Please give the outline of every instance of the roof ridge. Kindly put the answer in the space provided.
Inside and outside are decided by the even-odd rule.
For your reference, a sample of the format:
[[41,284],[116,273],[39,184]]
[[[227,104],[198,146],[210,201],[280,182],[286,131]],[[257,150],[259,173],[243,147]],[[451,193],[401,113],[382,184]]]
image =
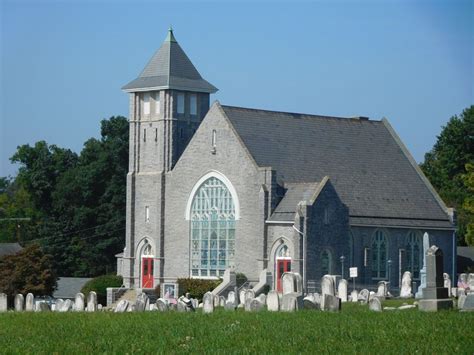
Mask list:
[[[271,113],[275,113],[291,115],[305,116],[302,118],[323,118],[343,120],[351,120],[362,121],[357,118],[353,117],[349,117],[331,116],[314,114],[297,112],[282,111],[265,109],[256,108],[252,108],[240,106],[226,105],[221,105],[225,110],[225,108],[234,109],[240,109],[252,111],[259,111]],[[369,120],[367,121],[374,122],[381,122],[381,120]]]

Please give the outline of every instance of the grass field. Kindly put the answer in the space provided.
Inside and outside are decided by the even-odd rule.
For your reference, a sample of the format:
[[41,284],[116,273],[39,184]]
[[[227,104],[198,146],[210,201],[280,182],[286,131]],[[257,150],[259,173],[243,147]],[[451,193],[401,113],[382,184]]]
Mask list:
[[[474,313],[460,313],[456,311],[447,311],[435,313],[424,313],[415,309],[380,313],[370,312],[367,307],[356,304],[344,304],[342,313],[328,313],[306,310],[293,313],[274,313],[265,311],[258,313],[216,311],[212,314],[167,312],[126,313],[116,314],[107,312],[93,313],[0,313],[0,353],[7,353],[163,353],[307,353],[377,353],[410,354],[415,353],[438,354],[474,354]],[[389,305],[398,305],[392,301]]]

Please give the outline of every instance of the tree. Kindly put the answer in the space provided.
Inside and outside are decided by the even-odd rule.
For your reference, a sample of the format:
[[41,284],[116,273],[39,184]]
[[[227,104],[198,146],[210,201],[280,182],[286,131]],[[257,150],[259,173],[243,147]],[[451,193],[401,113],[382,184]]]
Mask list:
[[447,125],[443,127],[441,134],[437,137],[437,141],[431,151],[425,154],[425,160],[420,166],[442,198],[448,205],[456,208],[458,215],[458,244],[464,244],[467,242],[466,238],[466,226],[473,221],[473,216],[466,209],[464,203],[472,194],[465,185],[465,176],[467,172],[466,168],[468,164],[474,164],[474,105],[463,111],[461,115],[451,117]]
[[467,214],[469,215],[467,227],[466,237],[465,239],[468,245],[474,245],[474,164],[466,164],[466,169],[467,173],[464,176],[464,181],[465,185],[469,192],[469,194],[465,200],[463,207]]
[[57,284],[57,278],[52,268],[52,256],[44,254],[38,244],[32,244],[16,254],[4,256],[0,258],[0,291],[12,296],[18,293],[25,294],[30,292],[36,295],[51,295]]

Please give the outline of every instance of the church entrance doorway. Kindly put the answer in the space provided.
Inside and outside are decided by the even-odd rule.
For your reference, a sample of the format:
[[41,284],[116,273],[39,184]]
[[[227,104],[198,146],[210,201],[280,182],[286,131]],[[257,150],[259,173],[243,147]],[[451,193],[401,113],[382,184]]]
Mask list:
[[154,257],[151,253],[151,245],[147,245],[144,249],[142,253],[141,262],[141,287],[146,289],[154,287],[153,275],[154,265]]
[[277,292],[282,292],[282,285],[281,278],[284,272],[291,272],[291,258],[289,252],[289,248],[284,244],[277,250],[276,257],[276,263],[275,261],[276,269],[276,278]]

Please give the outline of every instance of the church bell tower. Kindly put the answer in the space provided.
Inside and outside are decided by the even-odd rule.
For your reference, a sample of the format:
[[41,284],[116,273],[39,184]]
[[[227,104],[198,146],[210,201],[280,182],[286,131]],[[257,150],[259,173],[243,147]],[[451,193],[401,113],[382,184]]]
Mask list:
[[159,281],[163,263],[164,220],[166,177],[166,173],[173,168],[209,109],[211,93],[215,93],[218,89],[203,79],[174,37],[171,27],[165,40],[137,78],[121,88],[129,94],[129,119],[130,123],[129,154],[129,171],[127,176],[126,245],[123,255],[118,257],[118,271],[124,276],[124,284],[128,287],[153,288]]

